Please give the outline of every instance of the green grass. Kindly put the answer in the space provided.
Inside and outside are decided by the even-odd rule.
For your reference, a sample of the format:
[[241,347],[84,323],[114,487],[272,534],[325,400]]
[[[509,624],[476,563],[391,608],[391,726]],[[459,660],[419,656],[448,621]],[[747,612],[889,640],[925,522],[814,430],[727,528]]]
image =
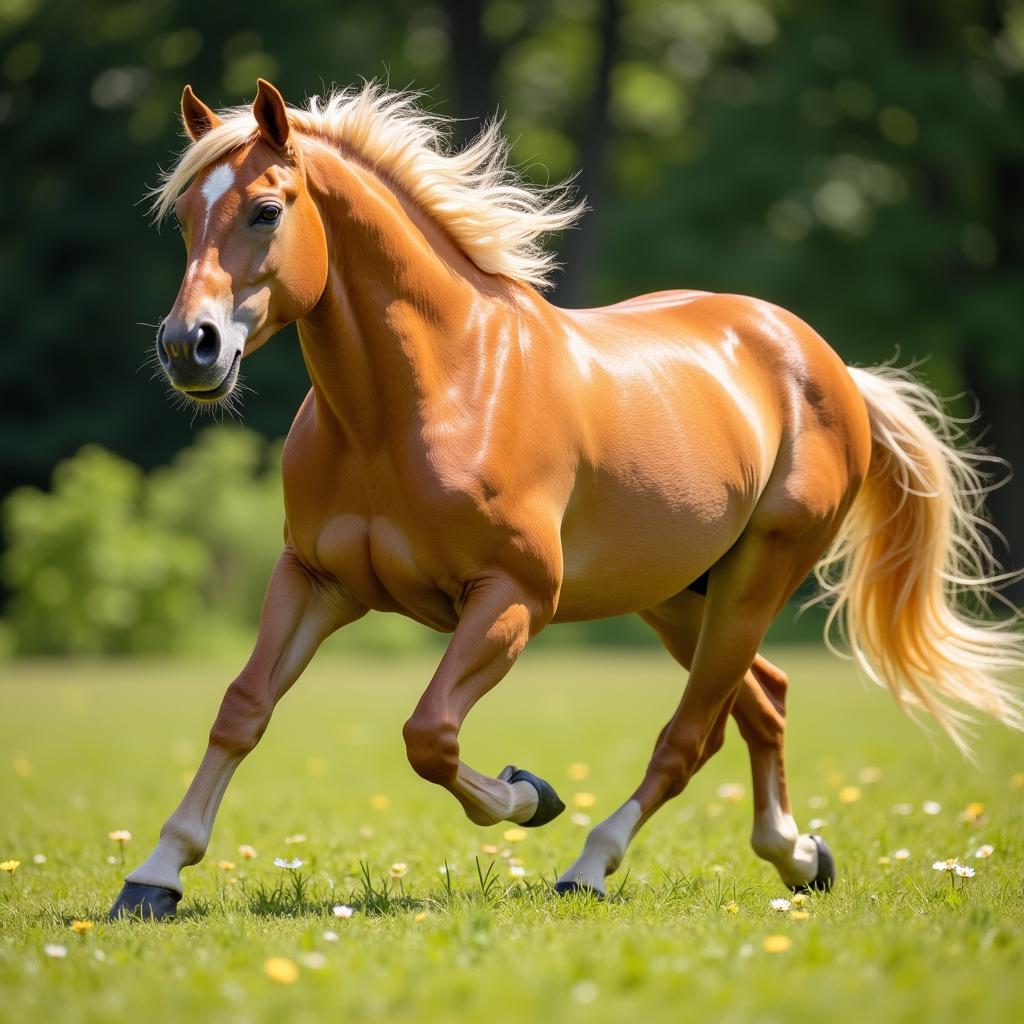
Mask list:
[[[770,910],[769,899],[787,895],[770,866],[756,859],[748,846],[751,807],[745,748],[733,729],[724,750],[639,835],[605,905],[551,896],[550,883],[577,853],[586,831],[565,815],[511,848],[527,870],[522,882],[510,876],[502,827],[476,829],[448,794],[416,778],[405,761],[400,729],[433,667],[422,655],[394,661],[327,651],[287,697],[260,747],[239,771],[226,796],[206,861],[185,873],[186,897],[173,924],[104,921],[123,874],[107,832],[129,828],[128,865],[143,859],[197,761],[231,666],[187,663],[81,662],[3,666],[0,687],[0,858],[22,861],[15,874],[0,876],[0,1021],[192,1020],[229,1022],[358,1020],[575,1021],[994,1021],[1019,1019],[1024,973],[1024,791],[1011,778],[1024,769],[1020,737],[992,727],[979,734],[979,768],[964,764],[948,743],[915,730],[881,692],[860,687],[847,666],[811,649],[774,652],[792,678],[789,757],[794,808],[803,827],[816,816],[839,861],[840,881],[831,896],[812,898],[806,922]],[[637,785],[658,729],[676,703],[683,677],[663,653],[528,651],[515,671],[472,715],[464,732],[463,757],[477,768],[495,772],[510,760],[550,779],[569,803],[577,792],[595,793],[594,821],[614,809]],[[968,857],[984,841],[996,851],[957,892],[931,865],[936,858]],[[300,966],[295,984],[277,985],[263,974],[268,957],[288,957]],[[308,863],[294,876],[272,867],[274,856],[299,856]],[[717,798],[717,788],[742,781],[746,795],[736,804]],[[765,951],[764,937],[783,934],[793,943],[783,954]],[[566,767],[576,761],[592,766],[586,781],[570,781]],[[962,810],[973,801],[986,805],[981,822],[963,821]],[[75,916],[97,922],[84,937],[68,927]],[[837,791],[852,784],[862,791],[857,802],[841,803]],[[356,907],[349,921],[330,916],[336,901]],[[909,862],[878,863],[902,846],[913,853]],[[409,866],[401,881],[387,878],[387,867],[398,860]],[[48,942],[68,947],[64,960],[44,955]],[[240,843],[254,844],[260,857],[243,864]],[[882,769],[877,782],[857,781],[867,766]],[[920,811],[925,800],[942,803],[936,816]],[[370,805],[382,793],[391,803],[383,811]],[[284,845],[292,833],[305,833],[304,844]]]

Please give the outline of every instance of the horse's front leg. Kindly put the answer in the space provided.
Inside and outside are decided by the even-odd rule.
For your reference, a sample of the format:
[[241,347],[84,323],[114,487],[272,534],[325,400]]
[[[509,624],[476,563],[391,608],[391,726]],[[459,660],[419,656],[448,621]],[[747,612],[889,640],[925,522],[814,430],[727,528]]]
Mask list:
[[471,821],[482,826],[505,820],[529,826],[545,825],[565,808],[550,785],[527,771],[508,766],[497,778],[484,775],[460,761],[458,735],[467,714],[477,701],[504,677],[531,636],[543,628],[553,614],[554,598],[532,593],[508,577],[493,577],[476,582],[468,595],[458,625],[440,665],[403,730],[409,761],[420,776],[449,790],[458,799]]
[[343,592],[319,581],[287,548],[275,567],[266,593],[256,644],[248,663],[227,690],[210,733],[207,751],[181,803],[161,829],[159,841],[149,858],[126,877],[126,882],[109,915],[136,914],[157,918],[173,915],[182,894],[179,870],[199,862],[206,852],[216,812],[233,773],[244,757],[257,745],[268,724],[275,705],[301,673],[323,640],[338,628],[360,617],[366,610]]

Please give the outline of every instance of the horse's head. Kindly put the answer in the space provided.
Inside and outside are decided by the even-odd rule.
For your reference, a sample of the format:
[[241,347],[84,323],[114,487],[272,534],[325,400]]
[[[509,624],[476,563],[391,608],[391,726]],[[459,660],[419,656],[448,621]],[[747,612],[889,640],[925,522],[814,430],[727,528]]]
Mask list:
[[[160,363],[175,389],[200,402],[216,402],[229,395],[237,382],[240,362],[283,326],[306,315],[322,296],[327,276],[327,247],[323,223],[307,188],[301,157],[281,95],[273,86],[260,80],[249,127],[225,123],[186,86],[182,98],[182,116],[195,159],[208,150],[213,159],[195,169],[191,182],[173,204],[187,250],[187,268],[175,304],[159,328],[155,346]],[[219,128],[225,145],[203,145],[217,141]],[[188,170],[188,152],[180,167]]]

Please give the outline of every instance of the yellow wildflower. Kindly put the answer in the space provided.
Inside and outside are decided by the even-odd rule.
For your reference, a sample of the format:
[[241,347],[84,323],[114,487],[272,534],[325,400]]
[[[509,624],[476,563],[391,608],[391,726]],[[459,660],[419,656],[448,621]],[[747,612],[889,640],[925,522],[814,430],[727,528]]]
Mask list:
[[389,797],[383,794],[377,794],[370,797],[369,805],[373,810],[382,812],[389,809],[391,802]]
[[765,951],[774,954],[786,952],[791,948],[792,942],[788,936],[779,934],[766,936],[763,942],[763,947]]
[[238,851],[239,855],[248,860],[255,859],[258,855],[257,851],[253,846],[246,844],[239,845]]
[[971,824],[979,824],[985,813],[985,804],[978,802],[970,802],[962,812],[961,819]]
[[220,860],[218,863],[218,867],[222,870],[227,871],[231,871],[235,870],[236,866],[235,862],[227,860]]
[[522,841],[526,838],[527,834],[526,830],[521,828],[511,828],[504,831],[503,837],[506,842],[513,843],[517,843]]
[[299,979],[299,968],[293,960],[283,957],[271,957],[266,960],[263,966],[264,973],[270,980],[283,985],[290,985]]
[[93,921],[85,919],[73,919],[70,926],[73,931],[78,934],[84,934],[91,930],[94,924]]
[[851,804],[860,800],[862,794],[860,788],[856,786],[849,785],[841,788],[838,793],[838,798],[842,803]]
[[574,806],[582,810],[594,807],[597,801],[595,794],[588,792],[579,792],[573,795],[573,802]]
[[588,764],[581,762],[576,762],[569,765],[567,769],[567,773],[570,780],[575,781],[581,781],[587,778],[590,774],[591,769]]
[[0,872],[13,874],[20,865],[20,861],[12,859],[0,862]]
[[115,830],[108,833],[108,836],[110,840],[116,843],[124,844],[130,841],[132,837],[132,833],[130,831],[121,829],[123,830]]

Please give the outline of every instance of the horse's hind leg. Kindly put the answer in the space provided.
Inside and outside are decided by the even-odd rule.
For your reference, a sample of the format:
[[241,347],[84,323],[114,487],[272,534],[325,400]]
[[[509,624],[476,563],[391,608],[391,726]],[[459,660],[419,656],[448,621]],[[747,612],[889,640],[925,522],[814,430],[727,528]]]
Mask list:
[[604,892],[604,876],[617,868],[632,837],[652,814],[672,797],[679,794],[712,748],[740,691],[768,626],[828,542],[830,532],[824,527],[818,536],[807,528],[784,531],[777,528],[759,530],[754,523],[728,554],[712,569],[690,675],[680,706],[661,733],[644,779],[629,801],[591,832],[582,855],[558,881],[559,892],[579,888]]
[[791,811],[786,783],[784,748],[785,730],[785,701],[788,682],[785,673],[759,654],[731,711],[749,749],[754,800],[754,823],[751,841],[755,853],[775,866],[782,880],[796,891],[807,888],[826,891],[832,887],[835,875],[834,863],[828,847],[820,837],[800,833]]

